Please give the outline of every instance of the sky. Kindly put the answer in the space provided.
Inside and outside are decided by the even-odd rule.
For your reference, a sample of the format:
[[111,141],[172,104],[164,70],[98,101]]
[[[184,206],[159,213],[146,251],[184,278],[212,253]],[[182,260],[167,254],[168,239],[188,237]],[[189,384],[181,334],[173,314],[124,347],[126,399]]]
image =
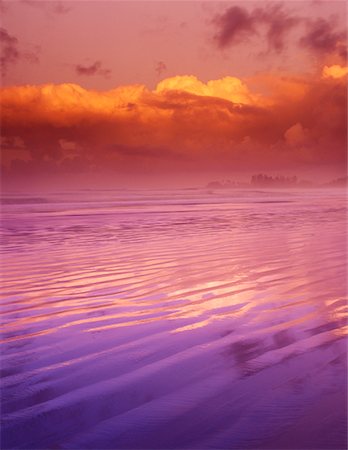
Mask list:
[[0,32],[1,54],[1,117],[2,181],[14,185],[36,182],[61,182],[68,179],[91,184],[107,180],[121,184],[140,184],[154,181],[184,185],[224,178],[243,181],[255,173],[297,175],[304,178],[325,180],[346,175],[347,168],[347,4],[343,1],[245,1],[241,2],[189,1],[54,1],[13,0],[0,2],[3,17]]

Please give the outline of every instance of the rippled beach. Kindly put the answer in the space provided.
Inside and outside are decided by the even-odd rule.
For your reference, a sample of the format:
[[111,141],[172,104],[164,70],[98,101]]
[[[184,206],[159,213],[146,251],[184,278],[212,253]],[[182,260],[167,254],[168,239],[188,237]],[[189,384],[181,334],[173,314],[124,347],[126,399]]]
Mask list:
[[3,194],[2,235],[2,448],[51,449],[346,449],[347,316],[346,235],[347,196],[343,190],[274,191],[186,189],[173,191],[92,191],[60,192],[45,195]]

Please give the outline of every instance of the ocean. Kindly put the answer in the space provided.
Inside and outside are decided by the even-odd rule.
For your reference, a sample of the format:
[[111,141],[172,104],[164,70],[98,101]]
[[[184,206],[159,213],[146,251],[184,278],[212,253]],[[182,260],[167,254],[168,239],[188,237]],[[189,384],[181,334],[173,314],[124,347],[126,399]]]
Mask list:
[[345,449],[347,435],[347,265],[347,192],[338,189],[264,190],[165,189],[161,190],[85,190],[32,195],[12,191],[2,195],[1,233],[2,237],[2,286],[1,389],[2,449]]

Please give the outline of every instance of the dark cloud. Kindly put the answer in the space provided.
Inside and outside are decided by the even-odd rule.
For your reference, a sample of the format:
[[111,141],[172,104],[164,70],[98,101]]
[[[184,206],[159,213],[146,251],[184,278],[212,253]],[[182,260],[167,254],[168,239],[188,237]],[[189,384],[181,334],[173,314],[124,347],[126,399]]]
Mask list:
[[335,21],[332,17],[328,19],[320,18],[312,20],[293,15],[285,10],[281,4],[276,4],[250,10],[240,6],[233,6],[229,8],[223,13],[214,17],[213,22],[216,28],[214,39],[217,46],[222,49],[247,41],[254,36],[258,36],[264,33],[269,49],[279,53],[284,49],[288,33],[294,28],[300,25],[304,27],[305,32],[298,42],[301,47],[305,48],[318,55],[326,56],[330,54],[338,55],[346,61],[347,55],[347,34],[346,30],[339,30]]
[[101,61],[97,61],[93,63],[93,64],[85,66],[81,65],[80,64],[75,66],[76,73],[79,75],[86,76],[93,76],[98,75],[103,76],[107,78],[111,75],[111,70],[102,68],[102,64]]
[[21,59],[26,60],[31,63],[38,63],[39,59],[37,53],[40,49],[36,49],[36,52],[22,50],[19,48],[19,44],[18,39],[14,36],[10,35],[6,29],[0,27],[0,43],[1,53],[0,55],[1,73],[3,77],[7,74],[9,67],[17,63]]
[[166,64],[162,61],[158,61],[156,64],[155,70],[159,77],[160,76],[167,70],[167,68]]
[[0,59],[2,75],[6,75],[8,68],[13,64],[17,63],[20,57],[20,53],[18,49],[18,40],[16,37],[12,36],[2,27],[0,30],[0,36],[1,54]]
[[220,49],[248,40],[253,35],[259,35],[261,26],[266,28],[266,38],[268,43],[269,49],[279,52],[283,50],[287,33],[303,20],[296,16],[292,16],[283,10],[282,5],[275,5],[264,8],[257,8],[250,12],[245,8],[238,6],[233,6],[229,8],[222,14],[217,16],[213,19],[213,23],[216,27],[217,31],[214,37],[216,43]]
[[257,9],[254,14],[256,20],[260,21],[265,23],[268,29],[266,34],[268,43],[270,48],[278,52],[282,51],[285,45],[285,41],[287,33],[294,27],[299,24],[302,20],[298,17],[292,16],[287,13],[282,9],[281,5],[277,5],[267,9]]
[[221,49],[231,45],[238,43],[246,39],[251,35],[256,33],[255,24],[253,19],[248,11],[244,8],[238,6],[234,6],[229,8],[221,15],[214,18],[213,22],[217,28],[217,32],[214,37],[217,44]]
[[347,34],[345,30],[337,30],[334,21],[331,19],[328,20],[320,18],[315,20],[308,20],[306,24],[306,31],[299,42],[300,45],[314,52],[319,55],[324,55],[338,53],[344,60],[347,56]]

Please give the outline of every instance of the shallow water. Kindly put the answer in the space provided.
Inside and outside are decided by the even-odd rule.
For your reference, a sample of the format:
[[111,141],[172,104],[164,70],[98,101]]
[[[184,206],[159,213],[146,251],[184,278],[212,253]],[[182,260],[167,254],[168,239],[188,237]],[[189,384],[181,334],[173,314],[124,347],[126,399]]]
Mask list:
[[3,196],[2,221],[2,292],[1,296],[2,328],[2,448],[99,449],[263,449],[346,448],[346,336],[347,332],[346,219],[347,202],[344,191],[237,191],[179,190],[175,191],[82,191],[36,196],[10,193]]

